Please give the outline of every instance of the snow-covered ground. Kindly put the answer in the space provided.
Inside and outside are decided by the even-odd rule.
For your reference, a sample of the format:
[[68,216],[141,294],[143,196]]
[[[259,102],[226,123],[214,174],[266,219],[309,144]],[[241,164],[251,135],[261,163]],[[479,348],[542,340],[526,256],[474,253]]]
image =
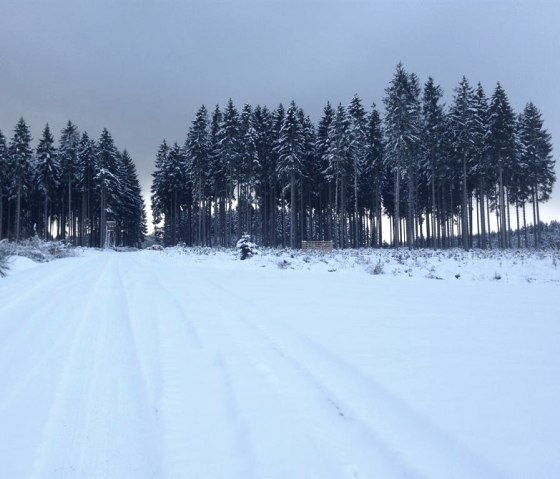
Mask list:
[[326,255],[268,251],[241,263],[232,252],[173,250],[124,253],[92,252],[39,265],[17,257],[7,277],[0,280],[0,478],[81,478],[291,479],[368,478],[560,478],[560,301],[560,258],[557,253],[476,253],[415,251],[349,252]]

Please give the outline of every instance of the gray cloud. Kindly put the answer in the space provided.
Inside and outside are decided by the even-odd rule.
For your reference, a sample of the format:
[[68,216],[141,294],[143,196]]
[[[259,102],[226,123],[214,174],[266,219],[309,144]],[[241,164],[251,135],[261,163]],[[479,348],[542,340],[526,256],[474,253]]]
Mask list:
[[[355,92],[369,105],[374,101],[379,105],[398,60],[425,81],[429,74],[444,87],[448,103],[455,87],[464,74],[474,84],[480,80],[490,96],[497,80],[503,84],[513,105],[519,112],[529,100],[539,107],[556,144],[560,135],[560,94],[557,86],[560,70],[558,59],[560,6],[556,1],[477,1],[441,0],[415,1],[243,0],[215,1],[69,0],[45,1],[5,0],[0,18],[0,128],[8,137],[19,117],[23,115],[37,138],[46,121],[58,133],[69,118],[96,137],[104,126],[110,130],[120,148],[127,148],[137,163],[144,191],[148,193],[155,152],[162,139],[183,142],[196,109],[201,105],[224,104],[230,96],[239,107],[244,103],[275,105],[294,99],[317,121],[326,101],[347,103]],[[560,194],[556,187],[552,199],[543,209],[544,219],[560,218]]]

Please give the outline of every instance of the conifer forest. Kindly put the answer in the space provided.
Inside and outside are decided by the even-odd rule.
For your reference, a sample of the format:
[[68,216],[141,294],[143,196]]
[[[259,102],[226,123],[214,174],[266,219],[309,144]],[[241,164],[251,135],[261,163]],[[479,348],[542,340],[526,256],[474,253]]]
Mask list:
[[[399,64],[384,93],[382,109],[374,104],[368,109],[356,94],[347,106],[327,103],[317,124],[294,102],[274,108],[245,105],[239,110],[230,99],[224,108],[200,106],[182,144],[163,141],[157,152],[151,190],[151,203],[156,239],[166,245],[177,244],[232,247],[244,233],[263,246],[298,248],[304,240],[330,240],[337,249],[386,246],[487,248],[493,245],[502,248],[539,246],[539,205],[549,199],[555,180],[551,139],[538,108],[530,102],[517,114],[499,82],[489,97],[480,83],[473,87],[465,77],[454,90],[451,105],[444,105],[442,88],[430,77],[422,86],[418,77]],[[147,219],[135,166],[127,150],[119,151],[106,128],[97,141],[69,121],[57,143],[47,124],[34,151],[28,125],[21,118],[9,139],[0,131],[0,238],[20,239],[32,236],[63,239],[78,245],[105,246],[107,221],[116,223],[114,243],[119,246],[139,246],[145,238]]]
[[76,245],[100,247],[106,246],[106,230],[108,221],[114,222],[114,237],[111,243],[120,246],[140,246],[146,232],[146,214],[135,164],[126,150],[118,151],[108,130],[103,130],[98,140],[89,137],[87,132],[80,133],[77,126],[70,121],[62,131],[57,145],[48,124],[44,128],[36,149],[32,150],[30,129],[22,117],[14,129],[13,137],[8,141],[0,130],[0,240],[4,238],[17,240],[36,236],[44,240],[61,239]]
[[530,247],[539,245],[538,228],[529,239],[528,225],[539,225],[539,204],[548,200],[555,180],[551,141],[538,108],[529,102],[521,113],[514,112],[505,91],[499,83],[489,98],[480,84],[473,87],[465,77],[455,89],[452,104],[444,106],[442,88],[430,77],[422,87],[417,76],[398,65],[383,98],[383,112],[374,104],[368,111],[356,94],[347,106],[327,104],[316,126],[295,102],[271,110],[265,106],[244,105],[239,112],[231,99],[222,110],[218,105],[211,111],[201,105],[183,144],[162,142],[157,153],[151,199],[156,233],[165,244],[212,245],[231,246],[246,232],[262,245],[298,248],[303,240],[330,240],[338,248],[379,247],[383,245],[418,247],[489,247],[490,232],[494,232],[499,247]]

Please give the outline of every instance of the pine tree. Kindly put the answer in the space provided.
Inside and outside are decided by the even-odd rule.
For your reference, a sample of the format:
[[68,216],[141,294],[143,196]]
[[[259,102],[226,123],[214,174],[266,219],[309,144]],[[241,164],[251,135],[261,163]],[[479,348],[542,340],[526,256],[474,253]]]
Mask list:
[[7,179],[9,175],[9,169],[10,163],[8,150],[6,142],[6,138],[0,129],[0,240],[2,240],[4,236],[4,198],[7,197],[8,191],[8,183]]
[[239,117],[238,112],[230,98],[222,115],[222,121],[220,126],[218,147],[218,154],[220,159],[219,166],[220,171],[225,183],[224,197],[228,205],[228,219],[225,226],[225,241],[228,246],[232,246],[231,237],[233,226],[232,201],[234,197],[235,177],[236,167],[240,160],[241,148]]
[[304,143],[303,126],[299,120],[298,115],[298,109],[294,101],[292,101],[287,111],[282,124],[279,141],[277,148],[278,156],[277,172],[279,177],[289,182],[291,196],[290,203],[290,247],[294,249],[297,248],[297,202],[296,189],[298,180],[302,172],[303,167]]
[[217,218],[215,222],[215,229],[219,244],[226,247],[225,231],[226,219],[226,200],[225,196],[226,186],[226,181],[223,169],[221,168],[220,147],[219,143],[220,139],[220,126],[222,122],[222,114],[217,104],[211,116],[209,128],[209,169],[208,173],[209,179],[209,187],[217,204]]
[[88,133],[84,132],[81,137],[78,150],[77,190],[81,193],[80,241],[80,246],[90,246],[94,243],[93,232],[93,213],[94,191],[94,180],[97,168],[97,147],[94,139],[90,139]]
[[357,93],[352,99],[347,109],[349,124],[348,129],[349,141],[348,150],[349,160],[352,164],[352,173],[354,212],[353,211],[354,232],[353,245],[356,249],[360,244],[360,221],[358,208],[359,190],[360,181],[365,167],[367,150],[366,148],[367,142],[366,132],[367,128],[366,114]]
[[508,181],[512,168],[512,164],[515,160],[515,153],[516,145],[515,141],[516,119],[506,94],[499,82],[492,97],[489,109],[489,152],[494,168],[497,173],[498,185],[498,202],[500,226],[500,245],[503,249],[509,245],[508,238],[508,225],[506,215],[506,207],[505,190],[508,185]]
[[400,204],[401,178],[406,175],[408,180],[408,229],[407,244],[412,245],[412,232],[411,218],[413,207],[413,190],[412,190],[414,163],[420,138],[420,117],[419,92],[416,76],[405,72],[403,65],[399,63],[392,81],[386,91],[384,102],[386,108],[385,123],[386,147],[386,160],[394,175],[394,203],[393,226],[393,246],[398,246],[400,242]]
[[276,178],[273,147],[274,146],[273,123],[272,114],[266,106],[262,107],[258,104],[253,113],[253,125],[255,132],[255,139],[256,155],[258,163],[258,169],[255,179],[255,193],[259,203],[261,230],[261,240],[263,245],[271,246],[276,237],[275,213],[276,203],[275,195],[276,187]]
[[443,138],[445,126],[445,118],[444,107],[441,101],[443,94],[442,88],[434,82],[433,78],[429,77],[424,87],[422,106],[422,144],[423,162],[422,167],[429,183],[430,195],[430,205],[429,210],[431,235],[431,246],[434,248],[441,244],[438,240],[439,234],[435,232],[439,230],[436,195],[436,190],[440,187],[439,183],[441,180],[441,168],[443,152]]
[[56,150],[54,146],[54,139],[47,124],[44,129],[36,151],[35,171],[37,186],[43,197],[44,205],[43,214],[42,235],[45,240],[49,238],[49,202],[53,200],[59,187],[59,165]]
[[246,232],[253,236],[252,220],[251,217],[251,196],[260,167],[257,146],[257,134],[253,122],[253,114],[251,106],[246,104],[243,108],[240,117],[240,129],[239,133],[240,143],[240,151],[239,160],[235,170],[236,181],[237,185],[238,209],[237,217],[238,221],[237,238],[241,237],[241,232]]
[[326,192],[324,187],[321,195],[327,200],[327,205],[322,205],[322,209],[326,209],[322,213],[327,219],[326,229],[327,233],[324,239],[333,240],[333,236],[332,199],[331,187],[332,183],[329,179],[329,166],[330,138],[329,132],[335,116],[335,111],[328,101],[323,110],[323,114],[318,124],[317,129],[315,151],[316,149],[317,166],[320,173],[317,177],[317,183],[322,184],[326,184]]
[[68,225],[68,235],[73,241],[75,238],[75,217],[73,209],[74,186],[76,181],[78,162],[78,152],[80,137],[78,129],[70,120],[61,133],[58,156],[59,160],[61,177],[61,185],[64,191],[64,196],[66,199],[66,208],[63,212],[62,231],[62,237],[66,238],[66,232],[65,225]]
[[165,172],[167,168],[166,164],[168,160],[169,150],[166,140],[163,140],[157,152],[155,163],[155,169],[152,174],[153,180],[151,188],[151,206],[153,218],[153,223],[156,228],[166,216],[168,203],[166,200],[166,195]]
[[533,103],[528,103],[519,118],[518,135],[520,174],[522,193],[533,205],[534,230],[535,248],[539,245],[540,238],[539,203],[549,199],[555,181],[554,162],[551,154],[552,152],[551,136],[543,126],[542,114]]
[[328,180],[335,183],[334,202],[334,242],[339,247],[345,248],[347,239],[346,218],[346,196],[347,182],[352,168],[352,164],[349,153],[350,147],[350,137],[349,132],[350,124],[346,110],[341,104],[338,104],[335,115],[328,132],[329,140],[328,139],[329,146],[328,157],[329,165],[325,173]]
[[147,230],[146,219],[146,214],[135,165],[126,149],[119,156],[118,174],[120,187],[119,190],[119,199],[117,208],[118,216],[119,232],[123,232],[120,238],[120,242],[121,246],[140,247]]
[[[487,234],[490,230],[489,225],[489,217],[487,217],[487,209],[486,205],[489,185],[495,182],[489,162],[488,141],[489,136],[488,125],[488,101],[482,86],[479,82],[473,98],[474,114],[474,142],[473,149],[474,159],[473,170],[474,182],[478,185],[477,189],[479,208],[480,225],[479,232],[479,247],[483,249],[487,249]],[[487,220],[488,221],[488,231],[487,229]]]
[[366,148],[366,161],[363,180],[366,184],[362,188],[365,203],[367,203],[367,196],[370,196],[372,202],[371,206],[373,221],[373,228],[371,244],[375,247],[380,247],[382,243],[382,185],[385,181],[385,169],[383,165],[383,160],[384,152],[382,122],[379,114],[374,103],[368,116],[367,121]]
[[452,143],[457,167],[457,171],[462,171],[458,175],[461,179],[461,223],[462,245],[465,250],[469,250],[469,235],[470,229],[468,212],[469,198],[471,194],[470,181],[471,172],[473,167],[473,159],[475,155],[475,120],[474,93],[467,79],[464,77],[455,91],[454,102],[449,112],[452,138]]
[[210,153],[208,113],[204,105],[197,112],[187,136],[187,140],[185,146],[190,177],[193,185],[193,192],[198,210],[198,244],[207,245],[206,232],[206,203],[208,192],[207,190],[209,181],[208,176],[210,165]]
[[111,135],[105,127],[102,132],[97,147],[97,171],[94,180],[99,199],[99,246],[103,248],[107,247],[107,220],[114,220],[115,212],[118,202],[118,197],[120,185],[117,172],[118,166],[118,151],[115,146]]
[[14,181],[14,187],[16,199],[15,230],[15,240],[19,242],[22,218],[22,197],[28,192],[32,167],[31,163],[33,155],[31,147],[31,137],[29,128],[22,117],[14,128],[14,135],[10,143],[9,152],[11,167],[11,174]]

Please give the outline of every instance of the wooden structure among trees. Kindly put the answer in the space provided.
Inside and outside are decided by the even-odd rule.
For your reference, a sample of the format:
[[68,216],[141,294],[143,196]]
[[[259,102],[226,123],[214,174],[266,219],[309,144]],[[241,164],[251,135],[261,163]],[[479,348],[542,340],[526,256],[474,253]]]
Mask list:
[[333,242],[331,241],[302,241],[302,250],[306,251],[307,250],[332,251],[333,247]]

